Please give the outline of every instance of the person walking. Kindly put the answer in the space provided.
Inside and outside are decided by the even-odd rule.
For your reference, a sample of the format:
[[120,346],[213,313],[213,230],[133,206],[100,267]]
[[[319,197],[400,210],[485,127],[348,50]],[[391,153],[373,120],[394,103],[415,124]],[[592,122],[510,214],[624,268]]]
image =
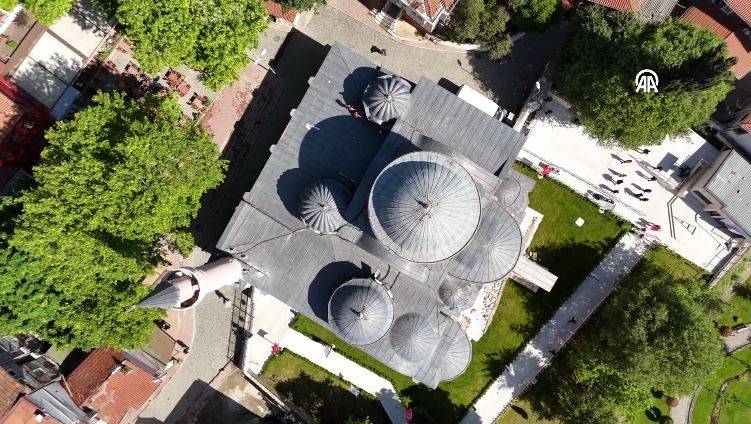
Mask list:
[[575,318],[576,317],[571,316],[573,317],[567,322],[575,324],[577,322]]
[[632,196],[638,199],[639,199],[644,195],[641,193],[631,193]]
[[649,176],[647,179],[647,181],[653,182],[651,181],[655,181],[658,179],[654,176]]
[[619,185],[623,183],[624,181],[621,179],[619,179],[615,181],[615,185]]
[[640,190],[642,190],[642,192],[647,193],[651,193],[652,191],[652,190],[648,188],[644,188]]
[[633,162],[633,160],[629,159],[624,159],[618,158],[618,159],[621,164],[628,164]]
[[650,150],[648,149],[636,149],[638,153],[645,154],[649,154],[650,152]]
[[639,197],[639,200],[642,201],[647,201],[650,199],[643,197]]

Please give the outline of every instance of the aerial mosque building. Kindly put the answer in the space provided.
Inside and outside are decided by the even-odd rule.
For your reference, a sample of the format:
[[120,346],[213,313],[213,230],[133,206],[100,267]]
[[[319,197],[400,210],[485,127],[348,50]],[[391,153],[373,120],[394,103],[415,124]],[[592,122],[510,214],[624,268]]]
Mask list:
[[523,262],[527,272],[548,280],[541,286],[549,290],[556,277],[521,255],[526,238],[520,229],[534,182],[511,167],[526,137],[424,77],[415,84],[391,74],[339,44],[333,45],[308,89],[252,189],[243,196],[216,247],[229,256],[196,269],[184,268],[171,272],[140,307],[193,308],[210,290],[239,281],[282,301],[386,365],[432,388],[463,373],[471,359],[471,343],[458,318],[462,310],[472,307],[483,285],[502,281]]

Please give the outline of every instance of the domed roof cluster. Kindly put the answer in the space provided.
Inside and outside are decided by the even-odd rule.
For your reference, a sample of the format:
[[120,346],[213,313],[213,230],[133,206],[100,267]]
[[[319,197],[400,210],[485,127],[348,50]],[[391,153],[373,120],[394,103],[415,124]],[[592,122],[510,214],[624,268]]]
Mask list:
[[403,79],[399,77],[387,74],[379,77],[372,81],[366,88],[363,94],[363,104],[366,116],[372,121],[378,124],[403,116],[411,104],[411,87],[409,83]]

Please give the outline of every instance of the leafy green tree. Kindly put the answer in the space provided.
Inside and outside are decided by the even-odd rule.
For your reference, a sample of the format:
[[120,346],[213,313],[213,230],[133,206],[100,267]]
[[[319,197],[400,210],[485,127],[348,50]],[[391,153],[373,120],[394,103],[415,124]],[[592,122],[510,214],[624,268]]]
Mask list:
[[39,21],[47,25],[50,25],[69,11],[75,2],[75,0],[24,0],[23,4],[24,8],[33,13]]
[[494,0],[490,0],[486,3],[481,0],[462,0],[457,6],[454,12],[449,25],[446,29],[444,35],[451,40],[462,43],[478,43],[489,50],[490,59],[497,59],[507,54],[511,50],[512,42],[506,31],[509,18],[508,12]]
[[528,32],[541,32],[548,28],[555,18],[560,9],[560,0],[508,0],[508,5],[512,13],[512,19],[514,23],[520,30]]
[[[628,148],[660,143],[666,136],[683,133],[694,127],[705,123],[718,104],[732,88],[734,80],[730,72],[731,60],[727,58],[725,43],[709,31],[698,28],[682,21],[674,20],[651,24],[643,24],[632,13],[608,12],[603,7],[581,7],[568,42],[551,64],[550,71],[555,87],[573,106],[580,115],[582,124],[591,135],[606,144],[618,143]],[[634,82],[636,74],[646,68],[655,71],[659,77],[659,93],[636,93]]]
[[[99,94],[94,99],[95,105],[80,111],[71,122],[60,122],[46,134],[49,145],[42,154],[41,164],[35,168],[36,187],[22,193],[15,203],[23,208],[14,225],[5,253],[0,260],[0,332],[28,332],[37,334],[55,344],[85,348],[106,344],[113,347],[133,347],[147,342],[153,320],[160,315],[160,311],[129,309],[149,292],[149,287],[140,283],[143,276],[153,271],[162,243],[173,241],[186,250],[190,236],[185,230],[197,212],[201,195],[221,182],[225,163],[217,159],[218,151],[207,133],[191,124],[180,123],[182,116],[175,99],[149,95],[141,102],[126,99],[122,94]],[[47,301],[42,308],[29,307],[43,299]]]
[[134,43],[136,56],[147,72],[158,72],[165,68],[184,64],[203,71],[204,82],[211,88],[216,89],[237,79],[239,73],[250,61],[247,55],[248,50],[257,46],[259,37],[267,29],[267,13],[261,0],[179,0],[175,1],[159,0],[118,0],[116,17],[123,26],[126,34]]
[[327,2],[324,0],[279,0],[279,2],[283,7],[285,11],[288,10],[293,9],[301,11],[305,11],[310,10],[321,4],[325,4]]
[[[609,423],[638,414],[649,406],[652,399],[650,389],[655,388],[674,396],[691,393],[697,385],[709,378],[721,364],[723,357],[722,345],[711,319],[717,301],[701,282],[677,277],[664,266],[644,260],[617,286],[616,291],[580,334],[571,348],[542,376],[537,389],[533,389],[533,396],[542,402],[549,415],[562,417],[567,422],[580,422]],[[556,381],[556,390],[550,391],[548,385]]]

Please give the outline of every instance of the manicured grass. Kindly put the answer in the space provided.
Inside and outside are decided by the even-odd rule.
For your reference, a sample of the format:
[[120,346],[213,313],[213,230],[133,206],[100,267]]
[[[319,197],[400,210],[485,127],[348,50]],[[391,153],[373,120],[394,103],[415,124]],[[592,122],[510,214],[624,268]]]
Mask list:
[[518,398],[507,411],[496,420],[495,424],[556,424],[560,422],[556,420],[547,420],[539,416],[528,402]]
[[[729,378],[740,374],[751,365],[751,348],[745,348],[732,356],[726,357],[721,368],[707,381],[703,384],[694,406],[692,417],[693,423],[698,424],[710,423],[712,412],[717,396],[717,392],[723,382]],[[751,381],[738,381],[730,384],[721,401],[720,418],[720,423],[734,423],[749,422],[751,415]],[[728,395],[736,395],[742,402],[733,401]]]
[[[399,374],[353,346],[347,344],[309,319],[299,316],[292,328],[326,344],[335,345],[338,352],[393,382],[402,400],[412,406],[421,422],[442,423],[454,423],[459,421],[473,402],[500,373],[525,343],[533,337],[539,328],[571,294],[629,227],[628,223],[610,214],[600,214],[594,204],[553,180],[539,180],[530,196],[530,207],[545,215],[530,248],[536,256],[536,261],[560,277],[550,294],[543,291],[535,293],[511,281],[507,283],[492,322],[482,339],[473,343],[473,357],[466,372],[453,381],[441,383],[435,391],[415,383],[408,377]],[[535,173],[519,165],[520,170],[535,178]],[[581,228],[574,224],[580,216],[586,222]]]
[[298,406],[313,417],[317,422],[328,423],[341,423],[350,418],[361,420],[368,417],[372,423],[390,423],[379,401],[368,393],[362,392],[356,397],[347,390],[351,385],[347,382],[301,357],[285,350],[280,356],[269,359],[260,375],[290,402]]

